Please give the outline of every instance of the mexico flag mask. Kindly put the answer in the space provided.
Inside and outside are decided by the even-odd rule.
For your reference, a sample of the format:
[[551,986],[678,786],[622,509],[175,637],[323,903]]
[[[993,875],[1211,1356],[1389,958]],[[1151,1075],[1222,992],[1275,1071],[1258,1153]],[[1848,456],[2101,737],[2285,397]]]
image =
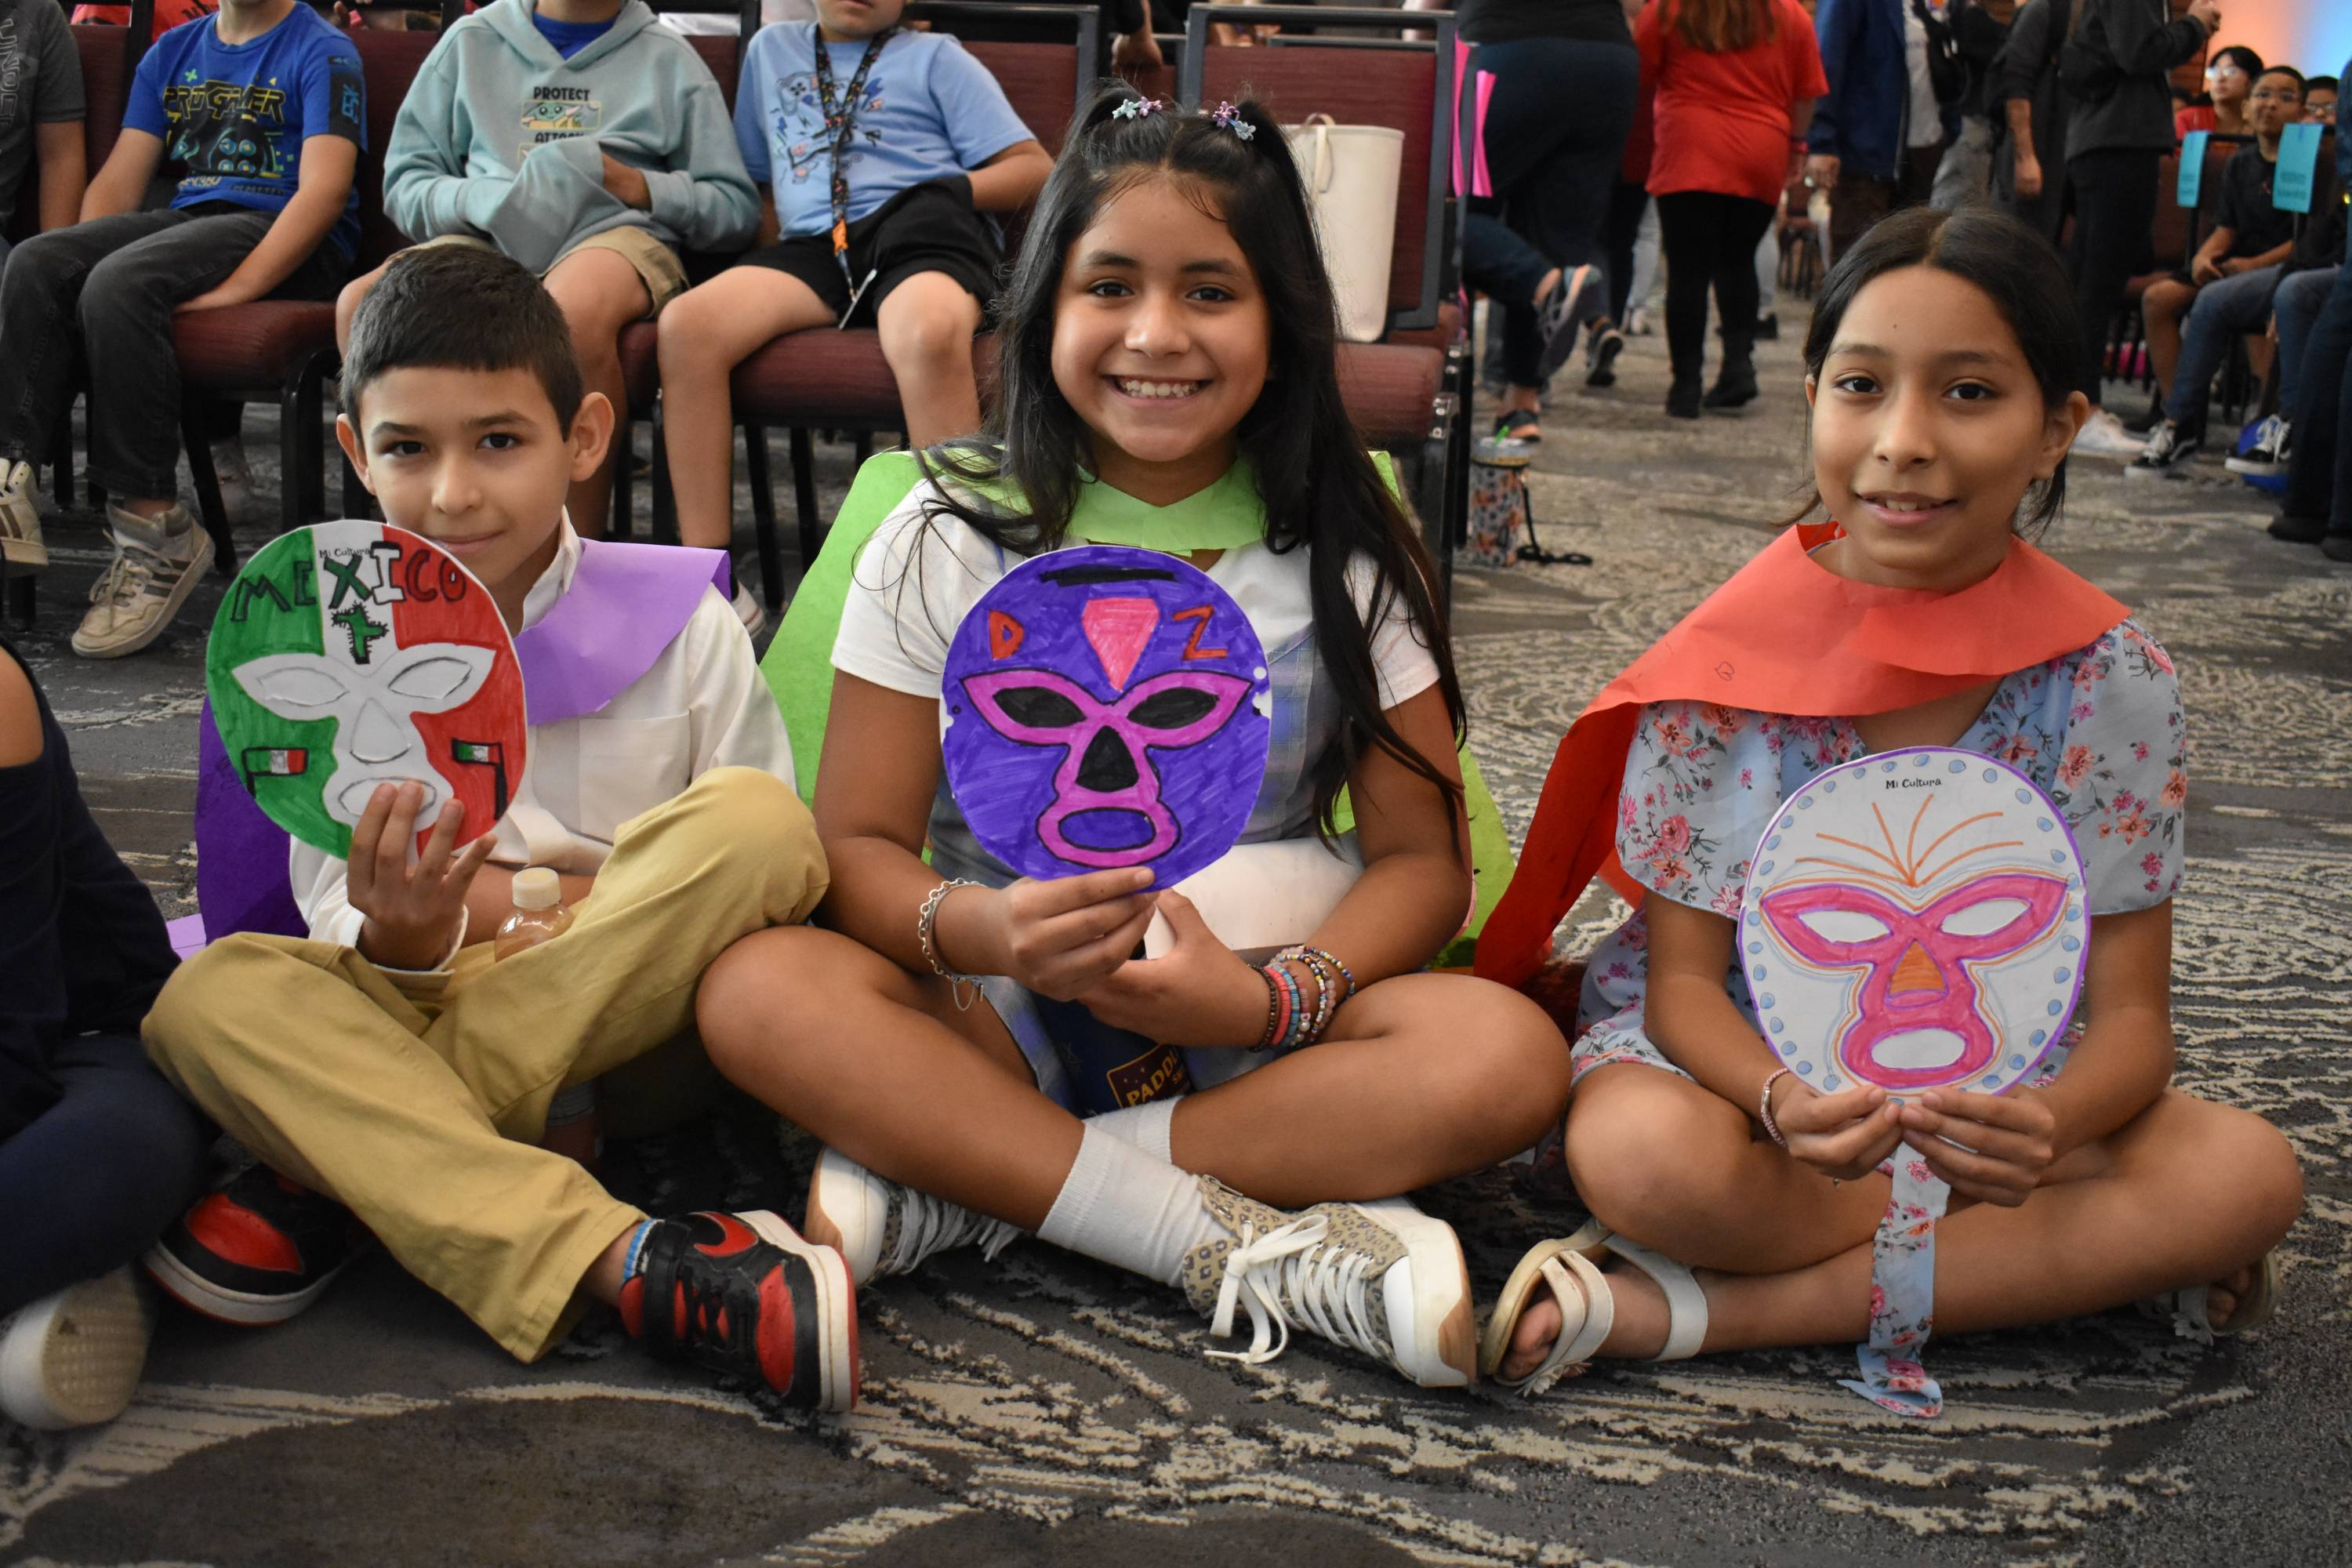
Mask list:
[[379,785],[416,781],[426,792],[416,823],[421,843],[452,797],[467,805],[460,845],[491,830],[506,810],[527,761],[523,684],[512,641],[486,588],[451,555],[418,536],[390,525],[348,521],[311,525],[272,540],[241,571],[215,617],[206,659],[206,689],[222,746],[252,800],[290,835],[338,858],[348,857],[352,830]]

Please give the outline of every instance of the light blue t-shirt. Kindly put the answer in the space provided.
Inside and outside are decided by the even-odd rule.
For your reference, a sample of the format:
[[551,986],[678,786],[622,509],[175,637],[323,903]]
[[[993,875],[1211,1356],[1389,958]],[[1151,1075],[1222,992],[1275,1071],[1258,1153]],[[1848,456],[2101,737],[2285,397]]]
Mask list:
[[[972,170],[1013,145],[1034,139],[989,71],[947,34],[900,32],[889,37],[873,64],[854,115],[852,140],[844,155],[852,221],[868,215],[903,189]],[[761,29],[746,52],[735,112],[737,141],[752,179],[772,188],[782,236],[821,234],[831,228],[831,158],[814,66],[816,24],[794,21]],[[828,44],[835,93],[845,92],[869,41]]]
[[[185,23],[157,38],[137,66],[122,124],[164,140],[164,159],[185,169],[172,204],[176,208],[218,200],[272,213],[282,210],[297,190],[302,142],[314,135],[337,135],[364,148],[364,90],[358,51],[346,35],[301,4],[259,37],[234,46],[218,39],[216,16]],[[357,181],[329,239],[348,260],[359,238]]]

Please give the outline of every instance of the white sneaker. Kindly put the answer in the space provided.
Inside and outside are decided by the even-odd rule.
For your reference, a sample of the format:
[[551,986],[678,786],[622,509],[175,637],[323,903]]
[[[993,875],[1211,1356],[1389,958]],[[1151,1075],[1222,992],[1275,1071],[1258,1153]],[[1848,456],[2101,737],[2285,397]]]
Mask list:
[[171,510],[151,521],[110,504],[107,514],[115,549],[114,559],[90,592],[91,606],[70,641],[74,653],[89,658],[120,658],[143,649],[159,637],[214,559],[213,541],[183,502],[175,500]]
[[128,1406],[141,1377],[153,1321],[152,1308],[132,1270],[127,1267],[30,1303],[0,1321],[0,1414],[29,1427],[51,1430],[94,1425],[112,1419]]
[[253,494],[250,465],[240,436],[231,436],[208,444],[226,519],[232,525],[250,521]]
[[44,508],[34,464],[0,458],[0,552],[11,565],[28,570],[44,568],[49,562],[42,533],[41,514]]
[[2139,456],[2146,444],[2145,437],[2134,437],[2125,428],[2120,417],[2105,409],[2093,414],[2079,432],[2071,448],[2071,454],[2112,458],[2134,458]]
[[1250,1319],[1253,1342],[1246,1351],[1212,1351],[1211,1357],[1259,1364],[1281,1355],[1293,1328],[1304,1329],[1386,1363],[1423,1387],[1463,1387],[1475,1376],[1477,1345],[1465,1260],[1452,1227],[1400,1199],[1380,1204],[1324,1204],[1295,1215],[1280,1212],[1202,1176],[1202,1195],[1229,1237],[1203,1245],[1187,1258],[1181,1282],[1195,1307],[1211,1316],[1213,1335],[1231,1334],[1237,1305]]
[[836,1248],[847,1265],[854,1287],[874,1279],[909,1272],[930,1255],[957,1247],[977,1245],[990,1260],[1024,1232],[1008,1224],[885,1180],[829,1148],[823,1152],[813,1174],[801,1233],[812,1243]]
[[765,626],[767,619],[764,608],[739,575],[732,597],[731,604],[748,636],[757,637]]
[[2278,477],[2288,472],[2292,452],[2292,424],[2286,417],[2275,415],[2265,417],[2259,425],[2252,443],[2242,454],[2231,456],[2224,461],[2228,471],[2252,477]]

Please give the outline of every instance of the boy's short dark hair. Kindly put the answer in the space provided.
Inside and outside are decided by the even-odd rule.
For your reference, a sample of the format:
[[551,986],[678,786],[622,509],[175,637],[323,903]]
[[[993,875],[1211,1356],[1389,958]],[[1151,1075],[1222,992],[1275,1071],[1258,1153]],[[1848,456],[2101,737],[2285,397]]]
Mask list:
[[486,246],[442,243],[413,248],[395,257],[354,314],[340,383],[343,412],[357,422],[361,397],[370,383],[390,371],[411,367],[451,368],[488,372],[527,368],[538,377],[566,437],[583,398],[583,384],[565,316],[536,277],[512,259]]
[[2297,68],[2284,65],[2271,65],[2258,74],[2257,79],[2271,75],[2282,75],[2293,79],[2297,88],[2299,97],[2307,92],[2308,87],[2306,79]]
[[2307,78],[2305,84],[2306,97],[2313,92],[2322,90],[2336,92],[2339,90],[2339,79],[2332,75],[2321,75]]

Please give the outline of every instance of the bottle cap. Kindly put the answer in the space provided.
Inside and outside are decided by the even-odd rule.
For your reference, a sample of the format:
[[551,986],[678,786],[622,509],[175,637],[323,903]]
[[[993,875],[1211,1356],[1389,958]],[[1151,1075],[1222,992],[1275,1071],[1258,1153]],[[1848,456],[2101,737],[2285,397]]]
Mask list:
[[562,889],[558,874],[551,868],[532,867],[517,873],[512,881],[512,900],[516,908],[528,910],[537,910],[555,908],[562,902]]

